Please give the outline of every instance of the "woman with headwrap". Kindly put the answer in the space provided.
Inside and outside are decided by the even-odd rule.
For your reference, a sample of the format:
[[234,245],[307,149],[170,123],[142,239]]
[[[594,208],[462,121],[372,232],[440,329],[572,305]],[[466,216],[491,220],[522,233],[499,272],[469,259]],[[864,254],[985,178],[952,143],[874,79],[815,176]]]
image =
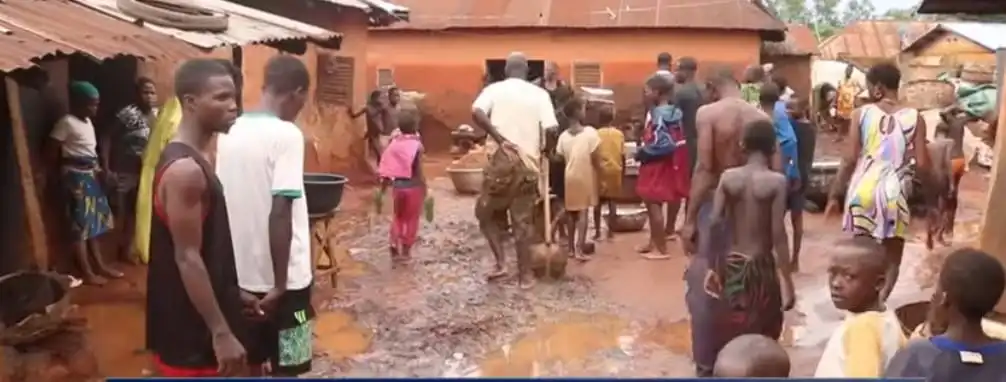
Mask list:
[[[61,154],[60,168],[62,184],[65,188],[68,201],[71,227],[77,241],[74,247],[75,256],[83,274],[85,282],[100,285],[106,283],[103,277],[120,278],[122,273],[105,265],[96,239],[113,228],[113,218],[105,195],[95,175],[103,170],[99,165],[95,130],[91,120],[96,114],[99,102],[98,89],[88,82],[73,81],[70,88],[70,112],[59,120],[50,134],[51,138],[58,142]],[[88,257],[89,251],[94,261],[93,269]]]

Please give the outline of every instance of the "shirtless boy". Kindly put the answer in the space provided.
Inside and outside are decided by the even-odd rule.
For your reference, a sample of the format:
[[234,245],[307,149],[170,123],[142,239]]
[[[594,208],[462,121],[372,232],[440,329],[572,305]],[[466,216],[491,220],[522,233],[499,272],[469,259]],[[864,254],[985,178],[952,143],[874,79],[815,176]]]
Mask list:
[[[953,238],[955,218],[958,204],[958,200],[959,184],[966,170],[967,160],[963,150],[963,141],[967,122],[969,118],[967,114],[957,109],[951,109],[941,115],[942,120],[947,126],[944,136],[953,142],[950,153],[951,175],[952,183],[947,197],[946,212],[945,233]],[[941,132],[937,130],[937,135]]]
[[944,122],[936,126],[935,139],[926,145],[932,162],[931,181],[923,187],[923,191],[926,196],[927,212],[927,234],[926,243],[927,249],[934,249],[934,239],[944,246],[949,245],[945,237],[947,229],[947,224],[952,224],[952,218],[948,217],[951,194],[955,192],[956,186],[954,182],[951,161],[954,141],[946,137],[949,129]]
[[[794,289],[791,276],[788,239],[784,224],[789,186],[786,176],[770,169],[769,162],[776,149],[776,134],[772,121],[758,120],[748,124],[741,143],[748,157],[746,165],[724,170],[714,197],[712,217],[714,225],[725,224],[731,233],[730,251],[716,271],[707,279],[706,286],[710,293],[729,303],[732,316],[739,307],[746,311],[742,316],[747,324],[723,336],[755,333],[778,339],[782,329],[783,311],[791,309],[794,303]],[[740,289],[727,287],[735,280],[741,280]]]
[[[728,226],[709,224],[714,187],[718,184],[722,173],[727,169],[744,165],[747,157],[740,145],[745,125],[757,120],[769,122],[769,117],[756,107],[744,101],[741,97],[740,84],[729,69],[721,69],[708,78],[706,87],[711,103],[701,107],[697,112],[698,151],[685,222],[681,232],[681,241],[686,252],[693,254],[685,276],[689,287],[685,297],[691,317],[693,351],[698,377],[711,376],[713,364],[720,349],[729,339],[720,335],[727,329],[732,332],[736,331],[734,327],[725,328],[715,321],[724,305],[718,297],[704,291],[705,279],[717,274],[715,267],[710,266],[724,261],[732,243]],[[777,151],[771,163],[773,169],[782,168]],[[743,321],[736,324],[746,326]]]

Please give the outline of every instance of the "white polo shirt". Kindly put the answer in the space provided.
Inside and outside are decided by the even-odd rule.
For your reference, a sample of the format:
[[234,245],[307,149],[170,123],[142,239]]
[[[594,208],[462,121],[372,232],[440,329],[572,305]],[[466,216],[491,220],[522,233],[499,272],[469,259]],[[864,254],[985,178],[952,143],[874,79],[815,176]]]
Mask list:
[[304,289],[310,285],[313,277],[310,255],[310,233],[306,200],[303,187],[305,141],[302,131],[294,124],[265,113],[247,113],[239,117],[228,133],[219,135],[216,171],[222,184],[226,202],[240,288],[251,292],[264,293],[272,289],[274,285],[269,235],[269,218],[274,194],[293,198],[292,211],[293,231],[288,272],[287,290]]
[[558,125],[550,95],[540,87],[522,79],[512,78],[491,84],[483,89],[473,103],[473,109],[478,109],[488,113],[491,122],[499,131],[500,135],[512,142],[533,158],[538,159],[541,151],[541,130]]

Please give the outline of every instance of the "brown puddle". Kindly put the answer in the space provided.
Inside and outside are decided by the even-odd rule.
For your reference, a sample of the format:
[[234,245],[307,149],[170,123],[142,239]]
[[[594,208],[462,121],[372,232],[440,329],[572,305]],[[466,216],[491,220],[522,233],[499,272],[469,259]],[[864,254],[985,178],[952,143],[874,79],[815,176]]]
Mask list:
[[598,351],[619,347],[619,338],[628,327],[628,323],[612,316],[582,315],[560,323],[546,324],[541,328],[523,336],[515,342],[487,355],[486,359],[480,363],[481,377],[514,377],[527,376],[536,377],[540,375],[538,370],[544,363],[561,362],[568,363],[580,361]]
[[317,315],[314,329],[316,347],[327,354],[331,359],[340,360],[366,352],[372,343],[372,333],[357,323],[351,315],[342,310],[321,312]]

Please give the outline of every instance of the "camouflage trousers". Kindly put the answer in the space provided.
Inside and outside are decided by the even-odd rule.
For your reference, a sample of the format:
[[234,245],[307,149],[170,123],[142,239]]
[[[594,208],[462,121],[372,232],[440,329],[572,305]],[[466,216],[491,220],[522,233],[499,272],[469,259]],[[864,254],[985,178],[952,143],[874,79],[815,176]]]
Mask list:
[[517,154],[500,149],[489,154],[489,164],[485,167],[483,187],[475,206],[475,215],[482,232],[491,243],[502,244],[509,231],[513,236],[517,254],[518,270],[522,275],[529,271],[530,259],[530,247],[535,239],[534,233],[536,204],[539,198],[539,176],[537,170],[524,164]]

